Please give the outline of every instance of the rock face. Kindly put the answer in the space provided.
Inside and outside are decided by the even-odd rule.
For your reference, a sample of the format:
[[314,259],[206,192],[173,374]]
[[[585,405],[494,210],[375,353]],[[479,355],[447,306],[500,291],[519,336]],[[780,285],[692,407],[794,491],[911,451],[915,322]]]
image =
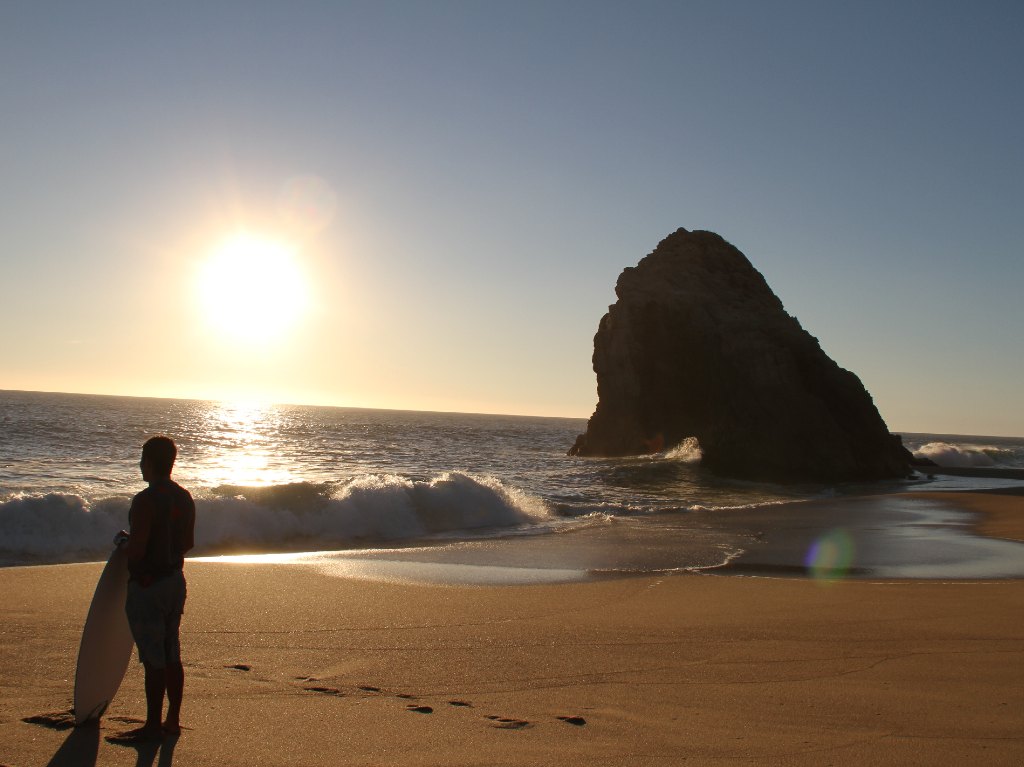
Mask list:
[[713,232],[680,229],[663,240],[653,252],[620,275],[616,287],[617,301],[600,321],[592,362],[597,375],[599,403],[585,431],[569,452],[575,456],[618,456],[656,452],[695,437],[699,442],[704,466],[723,476],[766,481],[828,481],[867,480],[905,476],[912,458],[897,436],[891,435],[858,377],[834,363],[793,316],[787,313],[762,276],[740,251]]

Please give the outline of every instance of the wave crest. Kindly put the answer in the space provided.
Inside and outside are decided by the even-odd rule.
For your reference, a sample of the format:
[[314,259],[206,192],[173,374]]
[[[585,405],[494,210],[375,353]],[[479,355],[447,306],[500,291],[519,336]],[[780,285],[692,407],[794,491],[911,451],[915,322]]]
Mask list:
[[79,495],[51,493],[43,495],[28,495],[20,494],[0,503],[0,565],[75,561],[92,558],[110,550],[114,535],[127,524],[128,499],[120,498],[106,499],[91,505]]
[[[379,541],[395,541],[481,530],[544,524],[555,516],[543,500],[491,477],[449,471],[428,480],[415,480],[392,475],[363,475],[338,487],[300,483],[267,488],[219,487],[211,497],[197,497],[196,554],[259,549],[329,548]],[[29,564],[106,558],[114,533],[128,525],[129,498],[111,498],[92,503],[77,495],[51,494],[31,496],[19,495],[0,503],[0,564]]]
[[1014,456],[1014,451],[992,446],[965,446],[955,445],[944,442],[930,442],[915,450],[913,454],[918,458],[926,458],[932,461],[940,467],[962,468],[983,467],[993,467],[1001,465],[1007,460]]

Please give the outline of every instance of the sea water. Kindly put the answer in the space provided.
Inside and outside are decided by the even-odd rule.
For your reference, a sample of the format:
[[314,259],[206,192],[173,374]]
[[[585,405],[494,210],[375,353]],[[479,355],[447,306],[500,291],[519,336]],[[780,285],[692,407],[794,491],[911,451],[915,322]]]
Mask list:
[[[98,560],[106,557],[114,532],[126,526],[131,496],[144,487],[138,468],[140,447],[148,437],[162,433],[174,438],[180,451],[173,475],[197,500],[196,555],[328,551],[332,560],[374,568],[453,562],[500,579],[500,568],[543,570],[567,580],[570,572],[684,570],[718,567],[738,555],[755,534],[748,526],[729,525],[730,513],[763,509],[786,502],[881,490],[931,489],[928,478],[863,486],[779,485],[722,480],[701,468],[696,444],[651,456],[611,459],[570,457],[565,453],[587,423],[581,419],[414,412],[0,391],[0,566]],[[1024,439],[905,434],[906,446],[947,465],[1024,468]],[[986,480],[941,478],[944,488],[976,486]]]

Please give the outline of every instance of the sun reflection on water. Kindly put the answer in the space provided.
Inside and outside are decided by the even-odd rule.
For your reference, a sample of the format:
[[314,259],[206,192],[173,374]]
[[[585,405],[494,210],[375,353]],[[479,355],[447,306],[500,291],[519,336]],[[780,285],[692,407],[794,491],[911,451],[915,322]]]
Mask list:
[[214,404],[206,414],[205,430],[209,437],[211,449],[197,468],[196,477],[203,485],[211,487],[228,486],[260,487],[300,481],[289,466],[280,463],[280,448],[274,436],[280,416],[275,406],[252,402],[233,401]]

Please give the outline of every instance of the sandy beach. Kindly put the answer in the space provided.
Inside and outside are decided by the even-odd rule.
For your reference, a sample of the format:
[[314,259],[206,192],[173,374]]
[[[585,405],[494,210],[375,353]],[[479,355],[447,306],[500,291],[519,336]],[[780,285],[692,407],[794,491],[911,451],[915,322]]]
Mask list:
[[[100,564],[0,569],[0,764],[5,765],[428,765],[711,765],[1020,764],[1024,758],[1024,580],[849,580],[822,582],[801,578],[695,575],[619,578],[577,583],[522,586],[413,585],[336,577],[315,565],[188,563],[190,595],[183,631],[187,681],[183,736],[142,750],[107,743],[106,737],[131,727],[143,711],[142,672],[134,662],[101,728],[59,729],[70,699],[80,629]],[[1024,541],[1024,496],[1007,493],[943,494],[979,516],[982,531]],[[22,721],[41,715],[50,725]]]

